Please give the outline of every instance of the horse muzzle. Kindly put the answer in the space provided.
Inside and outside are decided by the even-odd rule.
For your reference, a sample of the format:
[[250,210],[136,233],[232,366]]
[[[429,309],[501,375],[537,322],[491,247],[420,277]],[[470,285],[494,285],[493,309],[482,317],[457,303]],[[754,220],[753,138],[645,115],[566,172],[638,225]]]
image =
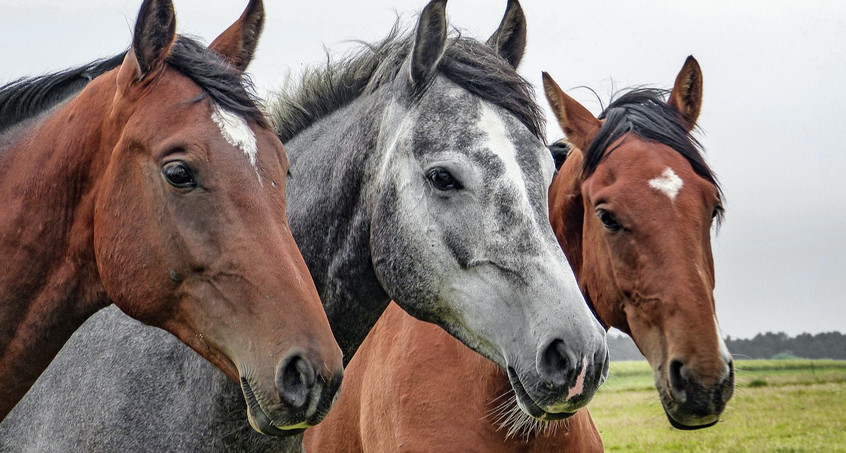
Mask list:
[[[685,373],[684,364],[678,360],[671,360],[668,369],[667,383],[662,385],[666,388],[660,392],[662,404],[670,424],[677,429],[686,430],[693,430],[705,428],[712,426],[718,422],[720,417],[733,393],[734,385],[734,372],[733,361],[727,362],[727,369],[723,376],[707,388]],[[661,383],[657,386],[661,389]]]
[[327,378],[320,374],[312,362],[304,354],[292,353],[282,360],[277,368],[275,379],[277,402],[272,402],[259,391],[252,380],[242,375],[240,379],[243,393],[247,403],[249,424],[258,432],[266,435],[281,437],[299,434],[307,428],[320,422],[328,414],[329,410],[340,395],[340,386],[343,372],[338,372]]
[[548,421],[563,419],[573,415],[590,401],[601,384],[608,378],[609,358],[604,341],[592,357],[580,356],[573,353],[562,340],[556,339],[549,343],[539,355],[537,366],[538,374],[535,382],[527,382],[529,375],[522,378],[515,368],[508,366],[507,372],[519,406],[527,414],[537,419]]

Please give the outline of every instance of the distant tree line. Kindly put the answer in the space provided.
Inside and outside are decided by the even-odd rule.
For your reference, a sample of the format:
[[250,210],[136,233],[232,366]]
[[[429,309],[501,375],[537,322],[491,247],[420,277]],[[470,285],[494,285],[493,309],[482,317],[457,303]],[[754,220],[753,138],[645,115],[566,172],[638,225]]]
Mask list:
[[[782,332],[776,333],[768,332],[759,334],[750,339],[733,338],[729,336],[725,339],[728,349],[736,359],[769,359],[788,358],[831,359],[846,360],[846,335],[839,332],[826,332],[813,335],[806,333],[791,337]],[[645,360],[633,342],[628,336],[617,334],[610,334],[608,338],[608,345],[612,360]]]
[[739,339],[728,337],[726,343],[733,356],[740,359],[766,359],[795,357],[813,359],[833,359],[846,360],[846,335],[839,332],[827,332],[814,335],[806,333],[791,337],[782,332],[776,333],[769,332],[757,335],[751,339]]

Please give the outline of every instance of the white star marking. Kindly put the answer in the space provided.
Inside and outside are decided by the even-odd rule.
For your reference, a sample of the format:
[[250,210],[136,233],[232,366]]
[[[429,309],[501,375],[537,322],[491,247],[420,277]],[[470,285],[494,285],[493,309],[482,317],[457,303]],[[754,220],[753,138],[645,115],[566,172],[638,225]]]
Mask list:
[[669,166],[660,176],[649,181],[649,185],[653,188],[658,190],[667,195],[670,199],[674,201],[680,190],[683,186],[683,182]]

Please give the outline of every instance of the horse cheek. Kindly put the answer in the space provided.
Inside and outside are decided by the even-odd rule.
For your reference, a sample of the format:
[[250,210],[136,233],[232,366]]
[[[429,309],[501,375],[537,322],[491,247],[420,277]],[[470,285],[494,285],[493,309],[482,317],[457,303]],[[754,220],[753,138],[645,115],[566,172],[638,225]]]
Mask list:
[[114,159],[107,169],[101,185],[95,206],[94,221],[94,245],[97,268],[104,287],[111,301],[127,314],[146,323],[155,325],[162,315],[162,311],[150,306],[150,301],[162,300],[161,289],[169,287],[167,270],[156,273],[161,233],[152,226],[161,225],[160,220],[151,216],[156,184],[150,191],[150,172],[133,171],[133,159]]

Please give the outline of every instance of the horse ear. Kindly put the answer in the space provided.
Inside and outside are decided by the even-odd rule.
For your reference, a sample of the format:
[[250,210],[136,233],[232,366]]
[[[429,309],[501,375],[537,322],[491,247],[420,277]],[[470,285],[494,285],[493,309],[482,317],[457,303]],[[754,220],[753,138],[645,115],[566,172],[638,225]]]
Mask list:
[[696,59],[692,56],[688,56],[680,72],[677,77],[672,91],[669,98],[668,103],[679,111],[682,114],[689,132],[695,127],[701,108],[703,92],[703,78],[701,69]]
[[164,67],[166,58],[176,38],[176,20],[173,5],[170,0],[144,0],[137,19],[134,32],[132,49],[138,69],[136,80],[141,80],[152,74],[156,73]]
[[515,68],[518,66],[523,57],[526,45],[527,28],[525,16],[518,0],[509,0],[505,14],[498,29],[494,33],[488,40],[487,44],[495,49],[500,56],[501,56]]
[[241,72],[245,71],[247,67],[253,58],[264,23],[264,9],[262,0],[251,0],[240,18],[211,43],[209,48],[216,53]]
[[579,149],[585,150],[597,135],[601,127],[601,122],[583,106],[566,94],[561,89],[548,73],[543,72],[543,84],[545,93],[549,103],[557,119],[569,142]]
[[414,44],[411,52],[410,71],[411,84],[416,87],[424,85],[434,74],[445,49],[447,36],[447,24],[445,10],[447,0],[432,0],[422,11],[418,22]]

